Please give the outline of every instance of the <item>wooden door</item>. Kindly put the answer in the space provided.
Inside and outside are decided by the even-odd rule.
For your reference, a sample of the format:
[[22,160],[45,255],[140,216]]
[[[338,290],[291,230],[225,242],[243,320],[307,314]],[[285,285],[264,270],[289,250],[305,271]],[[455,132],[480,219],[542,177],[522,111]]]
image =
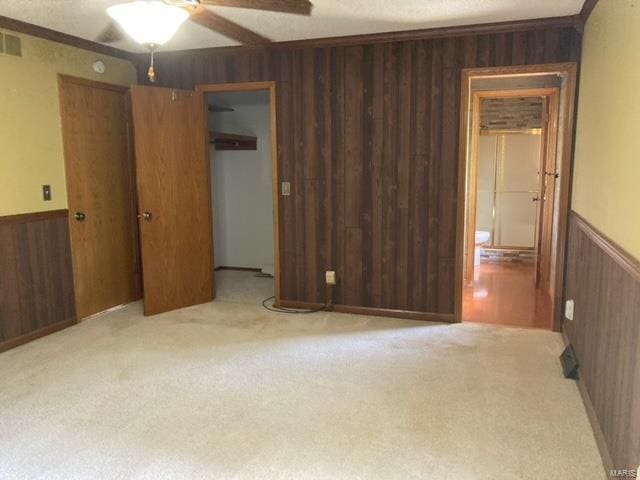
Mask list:
[[550,287],[551,265],[551,254],[553,242],[554,214],[556,179],[556,165],[558,133],[559,90],[548,96],[546,102],[543,144],[542,149],[544,153],[544,161],[541,174],[541,198],[538,240],[537,250],[536,275],[535,279],[537,287],[549,292]]
[[206,107],[202,92],[186,91],[153,87],[133,86],[131,90],[134,130],[144,293],[144,308],[146,316],[213,300],[214,294],[212,223]]
[[60,101],[69,213],[76,306],[78,319],[139,299],[141,295],[135,200],[135,188],[132,153],[129,144],[130,113],[128,105],[127,88],[60,75]]

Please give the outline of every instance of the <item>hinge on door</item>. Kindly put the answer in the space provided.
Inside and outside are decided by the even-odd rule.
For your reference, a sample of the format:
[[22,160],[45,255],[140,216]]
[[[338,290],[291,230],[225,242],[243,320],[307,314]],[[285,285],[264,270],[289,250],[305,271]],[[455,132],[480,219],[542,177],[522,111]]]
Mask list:
[[176,101],[177,99],[177,92],[174,90],[172,90],[172,97],[171,95],[172,101]]

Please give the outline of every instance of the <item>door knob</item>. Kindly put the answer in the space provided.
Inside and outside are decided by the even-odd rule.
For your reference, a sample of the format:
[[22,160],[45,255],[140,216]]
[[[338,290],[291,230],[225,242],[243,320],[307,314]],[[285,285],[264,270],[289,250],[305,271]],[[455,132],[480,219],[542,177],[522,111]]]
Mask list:
[[533,202],[537,202],[540,201],[540,198],[537,196],[533,197],[532,200]]
[[141,218],[147,221],[151,221],[152,219],[152,214],[149,212],[143,212],[142,214],[138,214],[138,218]]
[[85,213],[81,212],[77,212],[74,214],[74,218],[78,221],[84,221],[86,217]]

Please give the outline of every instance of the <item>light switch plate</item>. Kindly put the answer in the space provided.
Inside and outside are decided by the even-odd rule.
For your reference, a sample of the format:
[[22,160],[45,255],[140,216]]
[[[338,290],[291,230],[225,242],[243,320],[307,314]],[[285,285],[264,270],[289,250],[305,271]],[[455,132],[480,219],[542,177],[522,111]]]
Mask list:
[[281,185],[281,192],[282,196],[290,196],[291,194],[291,187],[290,182],[287,182],[283,181]]
[[336,283],[336,275],[335,271],[326,271],[325,277],[327,286],[328,285],[335,285]]
[[574,318],[574,300],[567,300],[565,303],[565,318],[572,321]]
[[46,201],[50,201],[51,199],[51,186],[49,185],[44,185],[42,186],[43,194],[43,200]]

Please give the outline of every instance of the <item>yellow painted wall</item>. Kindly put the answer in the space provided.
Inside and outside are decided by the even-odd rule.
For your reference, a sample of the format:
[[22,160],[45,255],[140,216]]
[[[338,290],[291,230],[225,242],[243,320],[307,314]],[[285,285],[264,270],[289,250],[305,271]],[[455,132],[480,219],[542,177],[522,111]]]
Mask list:
[[[132,64],[127,61],[21,34],[16,33],[22,40],[22,58],[0,54],[0,216],[65,208],[67,204],[57,78],[58,73],[125,85],[136,83],[136,73]],[[92,64],[97,60],[102,60],[106,66],[106,72],[101,76],[93,71]],[[52,186],[52,201],[42,201],[42,187],[45,183]]]
[[638,207],[640,203],[640,0],[600,0],[588,21],[584,35],[578,114],[572,208],[598,229],[631,254],[640,260],[640,215]]

